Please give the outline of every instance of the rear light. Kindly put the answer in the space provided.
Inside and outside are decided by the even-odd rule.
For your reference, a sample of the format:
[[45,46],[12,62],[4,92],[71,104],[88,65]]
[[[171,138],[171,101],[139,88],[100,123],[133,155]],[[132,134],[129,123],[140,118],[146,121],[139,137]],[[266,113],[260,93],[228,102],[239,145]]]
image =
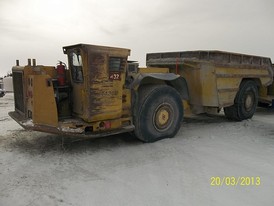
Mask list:
[[108,129],[111,128],[111,122],[110,121],[106,121],[104,122],[100,122],[99,127],[104,129]]

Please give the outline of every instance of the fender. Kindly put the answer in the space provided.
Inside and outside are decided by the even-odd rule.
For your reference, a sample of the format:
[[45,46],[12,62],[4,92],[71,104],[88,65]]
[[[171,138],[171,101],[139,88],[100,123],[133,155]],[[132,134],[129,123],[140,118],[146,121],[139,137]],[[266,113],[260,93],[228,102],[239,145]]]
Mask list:
[[182,99],[187,100],[189,99],[189,95],[187,83],[185,79],[179,75],[177,75],[173,73],[141,73],[136,76],[131,84],[130,88],[136,91],[137,91],[140,85],[146,80],[146,82],[150,82],[149,79],[154,80],[160,80],[165,81],[166,84],[171,86],[176,89],[179,93]]

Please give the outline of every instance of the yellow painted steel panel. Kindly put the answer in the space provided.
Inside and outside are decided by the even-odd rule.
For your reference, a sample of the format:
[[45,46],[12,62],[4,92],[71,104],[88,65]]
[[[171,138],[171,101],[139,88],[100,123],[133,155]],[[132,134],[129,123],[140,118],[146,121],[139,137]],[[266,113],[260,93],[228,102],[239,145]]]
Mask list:
[[150,67],[146,68],[139,68],[138,72],[141,73],[169,73],[169,68],[161,68],[153,67]]
[[215,69],[215,67],[209,64],[204,64],[202,65],[193,65],[193,67],[188,66],[180,71],[179,74],[185,78],[187,82],[190,95],[190,98],[189,103],[192,105],[214,106],[218,106],[218,98],[216,82]]
[[31,98],[32,112],[32,118],[34,123],[37,124],[41,124],[53,126],[58,126],[58,117],[56,103],[54,95],[53,85],[52,85],[50,76],[46,75],[33,75],[29,76],[29,77],[32,84],[32,92],[33,97]]

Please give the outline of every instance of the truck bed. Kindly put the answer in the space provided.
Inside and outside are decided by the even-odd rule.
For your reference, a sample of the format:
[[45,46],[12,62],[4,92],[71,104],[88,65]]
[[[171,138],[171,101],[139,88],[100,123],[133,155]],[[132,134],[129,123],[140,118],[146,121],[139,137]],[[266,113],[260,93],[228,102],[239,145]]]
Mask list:
[[268,92],[267,86],[271,85],[273,81],[273,69],[271,59],[267,57],[258,56],[219,51],[184,51],[180,52],[172,52],[152,53],[146,54],[146,61],[147,67],[165,67],[169,68],[170,72],[178,74],[186,79],[190,96],[189,103],[194,113],[202,113],[215,108],[229,107],[234,104],[234,100],[243,79],[253,79],[260,88],[260,93],[264,93],[263,97],[267,97],[274,94]]
[[186,60],[194,60],[207,61],[216,63],[221,64],[231,64],[241,66],[239,65],[244,65],[260,67],[267,67],[273,72],[272,66],[271,59],[267,57],[256,56],[229,52],[212,50],[212,51],[201,50],[199,51],[189,51],[173,52],[151,53],[146,54],[146,62],[147,66],[153,66],[174,65],[182,63]]

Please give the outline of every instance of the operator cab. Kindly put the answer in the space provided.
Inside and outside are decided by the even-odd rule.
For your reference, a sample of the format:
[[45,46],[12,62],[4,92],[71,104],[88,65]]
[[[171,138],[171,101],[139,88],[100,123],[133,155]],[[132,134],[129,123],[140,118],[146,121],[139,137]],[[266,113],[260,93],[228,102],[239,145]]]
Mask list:
[[128,49],[108,47],[83,44],[76,45],[63,47],[63,51],[68,57],[69,68],[70,72],[71,85],[72,115],[80,118],[87,122],[99,121],[105,119],[114,119],[122,117],[122,100],[123,90],[125,83],[127,59],[130,54],[130,50]]

